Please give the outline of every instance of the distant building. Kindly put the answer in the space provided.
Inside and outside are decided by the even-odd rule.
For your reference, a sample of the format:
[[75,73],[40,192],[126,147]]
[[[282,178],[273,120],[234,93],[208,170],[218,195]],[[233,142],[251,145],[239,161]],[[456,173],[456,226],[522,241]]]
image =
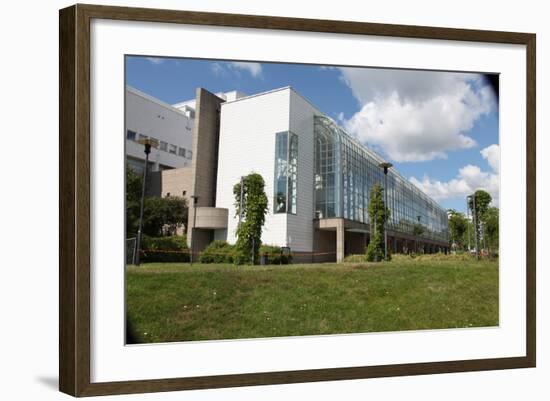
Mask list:
[[[292,88],[287,87],[247,96],[235,91],[216,95],[201,88],[197,89],[196,99],[170,106],[189,117],[193,158],[190,165],[157,173],[152,186],[156,195],[167,196],[174,194],[197,197],[195,207],[191,206],[187,234],[190,242],[193,235],[195,251],[200,251],[216,238],[234,243],[238,219],[236,215],[232,187],[245,175],[255,171],[263,176],[269,201],[269,208],[262,234],[262,243],[290,247],[298,261],[315,261],[342,260],[347,253],[363,253],[370,237],[368,206],[371,186],[378,183],[384,186],[384,174],[379,165],[384,159],[357,141]],[[426,252],[448,251],[448,221],[446,211],[394,169],[389,169],[387,194],[391,217],[388,223],[388,247],[393,253],[413,250],[418,242]],[[423,225],[423,233],[418,237],[413,234],[416,223]],[[159,159],[159,165],[177,167]],[[182,142],[178,146],[191,146]]]
[[158,141],[158,148],[153,148],[149,157],[151,171],[179,168],[190,166],[193,155],[192,150],[192,132],[194,124],[194,111],[190,108],[179,109],[128,86],[126,92],[126,159],[130,168],[137,172],[143,172],[145,155],[143,146],[137,142],[141,139],[150,138]]

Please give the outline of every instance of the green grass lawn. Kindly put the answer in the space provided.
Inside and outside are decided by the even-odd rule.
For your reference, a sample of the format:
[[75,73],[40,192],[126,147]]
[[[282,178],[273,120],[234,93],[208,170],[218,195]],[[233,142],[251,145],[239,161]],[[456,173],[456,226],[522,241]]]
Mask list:
[[349,333],[494,326],[498,324],[498,261],[461,260],[457,258],[417,258],[399,257],[390,262],[376,264],[358,263],[239,267],[227,265],[151,264],[127,268],[127,311],[134,342],[158,342]]

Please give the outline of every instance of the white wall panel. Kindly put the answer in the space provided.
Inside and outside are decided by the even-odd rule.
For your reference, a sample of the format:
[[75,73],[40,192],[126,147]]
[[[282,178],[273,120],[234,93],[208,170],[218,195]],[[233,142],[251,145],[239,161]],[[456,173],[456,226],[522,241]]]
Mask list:
[[288,234],[291,239],[290,245],[292,250],[309,252],[313,250],[313,200],[314,189],[313,185],[314,165],[314,115],[321,113],[296,91],[291,91],[290,98],[290,130],[298,136],[297,207],[297,211],[296,215],[288,214]]
[[227,242],[234,243],[236,239],[235,234],[239,218],[235,216],[233,186],[239,181],[241,176],[254,172],[261,174],[265,181],[269,207],[262,235],[262,243],[286,246],[286,236],[287,214],[273,214],[273,188],[274,170],[275,138],[276,132],[289,131],[289,107],[290,89],[287,88],[222,104],[221,110],[218,172],[216,202],[216,206],[229,209],[227,236]]

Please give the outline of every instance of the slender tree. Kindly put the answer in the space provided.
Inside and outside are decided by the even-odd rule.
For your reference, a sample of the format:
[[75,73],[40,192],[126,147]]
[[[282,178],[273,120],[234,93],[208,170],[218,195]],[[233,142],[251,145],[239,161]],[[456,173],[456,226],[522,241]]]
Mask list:
[[479,258],[480,250],[480,243],[482,235],[482,223],[484,216],[487,211],[492,200],[491,195],[487,192],[483,190],[477,190],[471,198],[469,198],[468,206],[472,212],[473,221],[474,225],[474,233],[476,252]]
[[484,234],[486,238],[486,242],[489,250],[492,254],[498,251],[499,245],[499,209],[495,207],[489,207],[484,215],[483,220],[485,227]]
[[255,173],[251,173],[234,185],[233,190],[235,201],[236,217],[240,217],[240,223],[236,231],[237,239],[235,250],[236,252],[234,260],[236,264],[241,264],[256,263],[258,258],[258,253],[261,243],[261,235],[267,211],[268,201],[265,191],[265,183],[261,175]]
[[[385,206],[383,196],[383,189],[379,184],[375,184],[371,189],[370,194],[370,199],[368,207],[369,219],[370,217],[371,237],[366,252],[366,259],[369,261],[373,261],[377,262],[383,260],[384,256],[384,241],[385,223],[390,215],[390,210]],[[390,254],[388,252],[388,259],[390,258]]]
[[468,221],[464,214],[453,209],[448,210],[448,217],[449,231],[451,246],[455,246],[461,249],[465,249],[465,244],[464,240],[468,227]]
[[418,223],[415,223],[413,226],[413,235],[415,236],[416,244],[416,248],[415,252],[418,253],[419,253],[418,246],[418,238],[425,232],[425,228],[422,224]]

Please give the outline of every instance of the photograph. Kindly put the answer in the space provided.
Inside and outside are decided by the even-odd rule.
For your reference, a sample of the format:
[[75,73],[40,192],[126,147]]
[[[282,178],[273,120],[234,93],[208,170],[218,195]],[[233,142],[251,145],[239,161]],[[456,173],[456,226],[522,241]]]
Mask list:
[[124,61],[125,189],[125,298],[126,345],[135,344],[452,329],[499,327],[499,200],[500,196],[499,73],[486,72],[419,70],[398,68],[169,57],[127,54]]
[[[278,12],[238,13],[215,6],[210,10],[149,8],[78,4],[59,9],[58,153],[59,299],[59,390],[74,397],[278,385],[323,382],[341,383],[338,394],[349,393],[353,381],[367,380],[387,396],[386,380],[414,383],[425,396],[424,379],[433,374],[443,380],[485,381],[490,376],[504,395],[531,384],[503,391],[501,378],[537,367],[537,273],[536,220],[537,34],[510,12],[510,24],[463,24],[458,20],[408,20],[335,14],[333,7],[313,18],[308,10],[297,14]],[[403,388],[398,396],[414,393]]]

